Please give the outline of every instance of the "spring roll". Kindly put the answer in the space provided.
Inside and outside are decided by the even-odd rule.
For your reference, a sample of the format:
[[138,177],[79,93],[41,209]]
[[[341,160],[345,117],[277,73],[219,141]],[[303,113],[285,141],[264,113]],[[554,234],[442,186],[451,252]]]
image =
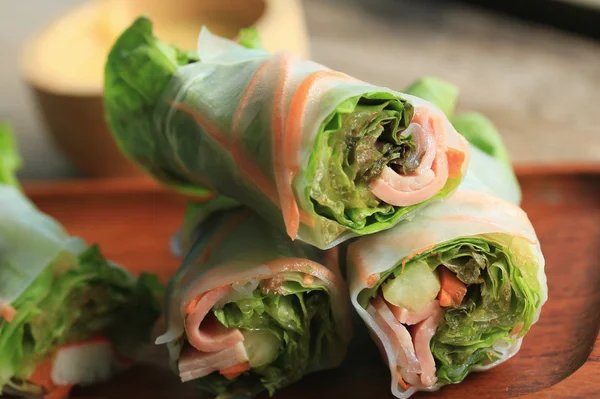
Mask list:
[[[417,391],[434,391],[447,384],[460,383],[471,371],[486,370],[507,360],[519,350],[523,337],[538,319],[542,305],[547,301],[547,286],[544,271],[544,260],[536,234],[524,211],[513,203],[495,194],[503,184],[483,184],[470,169],[459,189],[451,196],[426,208],[414,219],[377,235],[362,238],[348,247],[348,277],[353,306],[369,328],[389,367],[392,393],[399,398],[407,398]],[[472,158],[474,172],[487,165],[476,165]],[[494,158],[479,158],[488,161]]]
[[156,340],[157,344],[166,344],[169,350],[172,368],[184,382],[193,380],[203,389],[224,398],[236,395],[251,397],[264,390],[271,394],[278,389],[297,381],[307,373],[337,366],[343,359],[351,332],[347,289],[339,274],[337,248],[324,252],[300,242],[294,242],[248,209],[239,209],[226,212],[215,212],[200,226],[193,245],[167,289],[167,328],[165,333]]
[[210,190],[244,204],[294,239],[298,239],[322,249],[330,248],[351,237],[374,233],[391,227],[431,202],[449,195],[460,184],[468,164],[468,144],[436,106],[415,96],[372,85],[287,52],[271,54],[261,49],[246,47],[216,36],[204,28],[199,36],[197,53],[184,52],[163,43],[152,35],[152,25],[148,19],[140,18],[118,38],[109,56],[105,72],[105,104],[107,120],[122,151],[154,177],[169,186],[187,193],[201,193]]
[[21,162],[7,124],[0,128],[0,394],[57,399],[65,398],[74,385],[85,385],[106,380],[114,373],[130,366],[142,343],[148,343],[154,324],[160,314],[160,306],[156,299],[162,289],[157,279],[149,275],[143,275],[137,280],[123,269],[107,261],[96,246],[87,246],[80,238],[71,237],[58,222],[38,210],[20,191],[14,172]]

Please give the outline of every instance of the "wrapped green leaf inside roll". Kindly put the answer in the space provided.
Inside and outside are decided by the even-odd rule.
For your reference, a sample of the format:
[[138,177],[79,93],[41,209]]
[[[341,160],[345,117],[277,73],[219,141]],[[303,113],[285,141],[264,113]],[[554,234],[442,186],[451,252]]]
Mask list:
[[246,205],[290,236],[325,250],[353,236],[369,234],[389,228],[432,201],[449,195],[461,182],[468,163],[468,145],[436,106],[417,97],[369,84],[286,52],[271,54],[261,49],[247,48],[203,30],[199,38],[197,54],[184,53],[153,38],[150,20],[138,19],[116,42],[108,59],[105,76],[105,101],[108,122],[122,151],[158,180],[180,191],[200,193],[211,190]]
[[[488,369],[510,358],[519,350],[523,337],[537,320],[547,297],[547,286],[544,271],[544,260],[536,234],[524,211],[516,205],[495,194],[502,184],[483,184],[477,177],[477,169],[487,167],[484,163],[477,165],[475,156],[471,164],[475,173],[468,172],[457,192],[440,202],[430,205],[412,220],[379,234],[363,238],[351,244],[348,251],[348,272],[352,304],[370,329],[388,364],[392,378],[391,391],[397,398],[408,398],[413,392],[435,390],[446,384],[459,383],[472,371]],[[479,160],[493,160],[490,156]]]
[[15,169],[20,163],[12,135],[6,124],[0,127],[0,394],[59,399],[67,396],[72,386],[103,381],[132,362],[141,344],[149,343],[151,332],[161,310],[155,295],[160,294],[161,286],[155,276],[143,275],[137,280],[126,271],[106,260],[101,254],[97,246],[88,246],[80,239],[69,236],[60,224],[37,209],[24,195],[16,185]]
[[424,77],[412,83],[404,92],[431,102],[440,108],[450,120],[456,130],[469,141],[470,149],[471,165],[467,173],[477,175],[479,189],[484,184],[493,190],[496,195],[518,205],[521,200],[521,191],[506,147],[499,132],[491,121],[483,114],[476,112],[466,112],[455,115],[455,108],[458,102],[459,90],[454,84],[435,77]]
[[199,227],[195,240],[180,269],[169,284],[167,292],[167,330],[156,342],[168,346],[173,367],[183,381],[195,380],[201,388],[225,397],[232,395],[252,396],[263,390],[273,391],[299,380],[306,373],[337,366],[344,357],[350,333],[348,292],[339,274],[336,248],[324,252],[298,241],[294,242],[246,208],[211,214]]

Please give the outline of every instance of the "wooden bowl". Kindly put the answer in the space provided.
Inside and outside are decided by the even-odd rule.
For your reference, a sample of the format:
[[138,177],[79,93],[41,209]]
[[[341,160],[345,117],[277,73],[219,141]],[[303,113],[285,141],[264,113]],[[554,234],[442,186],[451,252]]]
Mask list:
[[141,176],[141,171],[120,153],[104,120],[102,99],[104,66],[108,52],[119,34],[139,15],[147,15],[153,20],[156,36],[184,48],[195,48],[198,34],[202,25],[208,26],[214,33],[235,39],[240,28],[252,26],[256,27],[266,48],[270,51],[285,49],[297,52],[305,57],[309,56],[308,40],[300,0],[174,0],[170,2],[159,0],[93,0],[79,6],[58,19],[33,37],[25,44],[21,56],[21,73],[32,90],[50,134],[75,165],[92,177]]

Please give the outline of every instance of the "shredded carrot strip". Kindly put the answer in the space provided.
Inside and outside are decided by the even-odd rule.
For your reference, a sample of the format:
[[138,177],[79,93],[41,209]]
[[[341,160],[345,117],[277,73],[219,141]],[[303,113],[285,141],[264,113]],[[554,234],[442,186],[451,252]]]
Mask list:
[[223,375],[229,380],[233,380],[244,372],[245,372],[251,369],[249,362],[243,362],[230,367],[225,369],[220,370],[219,373]]
[[62,399],[68,396],[72,388],[72,385],[59,386],[55,385],[51,377],[53,365],[53,358],[48,358],[39,364],[33,373],[28,379],[28,381],[43,388],[46,393],[43,397],[45,399]]
[[303,285],[308,287],[312,285],[314,281],[314,276],[313,276],[309,274],[305,274],[303,278]]
[[203,293],[201,294],[192,300],[187,304],[185,309],[185,313],[189,315],[189,314],[193,313],[193,312],[196,307],[198,303],[201,299],[206,293]]
[[522,322],[518,324],[511,330],[510,335],[512,336],[516,335],[520,333],[524,325],[524,323]]
[[467,291],[465,284],[460,281],[452,272],[443,266],[438,266],[438,271],[441,289],[440,287],[439,298],[440,306],[444,307],[453,306],[459,306],[461,303]]
[[250,160],[243,150],[239,145],[239,141],[240,129],[239,124],[242,116],[247,107],[251,97],[257,89],[261,79],[271,62],[269,59],[259,67],[252,77],[242,96],[235,112],[232,124],[232,145],[231,151],[234,162],[245,175],[249,177],[252,182],[275,204],[278,200],[276,190],[274,186],[268,178],[256,164]]
[[44,395],[43,399],[63,399],[68,397],[73,387],[73,385],[67,385],[63,386],[57,386],[50,391],[45,395]]
[[274,96],[272,116],[273,153],[275,176],[276,184],[279,196],[279,202],[288,234],[292,240],[296,239],[298,233],[300,220],[299,210],[290,181],[288,181],[288,173],[285,169],[284,137],[285,131],[284,99],[286,84],[289,78],[290,60],[288,53],[282,53],[280,57],[280,64],[279,71],[280,75]]
[[184,112],[192,116],[195,121],[199,126],[225,149],[229,149],[230,146],[228,137],[213,126],[200,115],[194,108],[189,105],[184,103],[171,101],[170,104],[171,106]]
[[404,381],[399,372],[398,374],[398,384],[405,390],[409,389],[411,386],[411,385]]
[[212,236],[209,242],[207,242],[204,250],[202,256],[199,257],[199,262],[202,263],[207,262],[213,250],[221,244],[227,237],[230,232],[242,223],[246,219],[251,216],[251,213],[247,211],[242,211],[232,216],[229,221],[226,222],[217,233]]
[[462,167],[462,166],[465,161],[465,152],[457,150],[453,148],[449,148],[446,155],[448,160],[448,169],[450,178],[455,178],[459,177]]
[[0,316],[4,318],[8,323],[12,322],[16,314],[16,310],[9,304],[8,303],[0,302]]
[[[311,90],[324,79],[353,80],[350,76],[336,71],[322,70],[308,75],[299,85],[292,99],[284,130],[285,141],[279,155],[283,161],[282,167],[276,170],[280,175],[282,182],[278,187],[280,196],[280,202],[283,213],[288,235],[293,239],[297,237],[299,226],[299,218],[298,205],[293,194],[292,183],[299,171],[298,155],[302,137],[303,112],[310,97]],[[275,108],[278,104],[274,104],[274,119],[273,128],[275,136],[276,118],[283,123],[282,110]],[[283,88],[286,76],[280,82],[282,93],[277,92],[275,103],[278,103],[279,95],[283,96]],[[283,132],[278,134],[283,138]],[[283,97],[280,104],[283,105]]]

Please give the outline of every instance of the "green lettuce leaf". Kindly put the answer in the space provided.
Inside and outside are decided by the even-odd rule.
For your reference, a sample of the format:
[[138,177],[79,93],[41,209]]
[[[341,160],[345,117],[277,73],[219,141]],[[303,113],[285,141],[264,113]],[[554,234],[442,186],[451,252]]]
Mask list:
[[[523,336],[529,331],[535,319],[542,295],[540,283],[537,279],[537,264],[524,262],[525,258],[519,260],[520,267],[516,267],[516,261],[511,253],[522,253],[514,248],[519,245],[511,236],[497,234],[489,237],[475,237],[461,238],[437,246],[430,251],[411,259],[404,267],[409,268],[416,262],[426,261],[432,270],[440,266],[448,267],[467,287],[467,294],[459,306],[446,308],[443,321],[439,326],[431,342],[431,347],[437,366],[437,375],[440,383],[448,384],[461,382],[473,368],[497,359],[499,355],[492,345],[499,341],[514,342],[511,332],[516,326],[522,326],[518,336]],[[388,278],[403,273],[400,265],[385,273],[377,286],[363,291],[359,296],[359,303],[366,308],[369,299],[376,295],[381,284]]]
[[[174,190],[187,194],[203,196],[210,192],[204,187],[187,184],[185,179],[175,172],[180,168],[173,159],[165,155],[163,149],[167,147],[167,139],[161,132],[152,117],[154,108],[165,89],[179,67],[198,60],[193,52],[181,50],[165,43],[153,36],[151,21],[145,17],[140,17],[118,38],[109,54],[105,68],[104,97],[105,114],[109,127],[118,134],[113,135],[122,152],[155,178]],[[169,169],[158,166],[173,164]]]
[[227,398],[233,392],[256,393],[266,389],[271,395],[278,389],[301,379],[304,374],[317,368],[328,355],[326,351],[333,347],[338,339],[335,330],[329,295],[323,286],[316,285],[306,288],[300,284],[301,278],[295,273],[288,273],[286,277],[287,281],[278,289],[279,295],[271,294],[267,287],[256,289],[252,296],[228,303],[221,308],[213,308],[213,314],[225,327],[238,328],[244,331],[267,331],[277,338],[269,341],[274,347],[260,350],[273,352],[272,361],[259,367],[254,367],[248,372],[232,381],[217,373],[199,379],[198,384],[205,389]]
[[187,251],[191,246],[195,239],[196,231],[210,216],[217,212],[233,209],[241,206],[238,202],[227,197],[218,195],[206,202],[188,201],[186,205],[186,209],[184,217],[184,223],[180,238],[180,246],[182,251]]
[[480,113],[476,112],[467,112],[455,116],[454,112],[458,99],[459,92],[458,87],[451,83],[435,77],[424,77],[412,83],[404,92],[424,99],[432,103],[442,110],[450,120],[456,130],[468,140],[471,144],[492,157],[510,166],[511,164],[509,155],[501,136],[494,125],[487,117]]
[[323,216],[334,219],[343,226],[358,230],[363,229],[368,222],[388,219],[399,211],[399,208],[383,203],[370,192],[368,184],[379,175],[385,166],[389,166],[406,175],[418,167],[419,156],[412,136],[403,136],[402,132],[407,128],[413,115],[413,107],[407,102],[387,93],[374,93],[369,95],[355,97],[343,102],[322,126],[315,143],[308,172],[312,182],[309,193],[310,198],[317,213]]
[[[514,203],[519,204],[521,200],[521,192],[518,180],[514,172],[507,148],[495,126],[488,118],[478,112],[468,112],[454,115],[454,110],[458,97],[458,88],[453,84],[438,78],[430,77],[425,77],[411,84],[405,92],[422,98],[439,107],[448,117],[456,130],[467,139],[472,146],[470,163],[469,172],[474,174],[485,184],[489,186],[500,196]],[[479,153],[477,149],[484,153]],[[497,165],[494,160],[498,161]]]
[[460,133],[473,145],[494,158],[510,166],[511,163],[508,151],[499,133],[492,122],[485,115],[475,112],[468,112],[452,117],[451,121],[456,130]]
[[61,346],[70,342],[85,340],[102,335],[112,341],[119,352],[131,356],[140,343],[149,341],[152,328],[160,313],[160,306],[156,298],[163,290],[155,276],[144,274],[137,280],[124,270],[108,263],[101,254],[97,246],[92,246],[78,256],[61,256],[49,265],[18,298],[12,305],[17,312],[12,322],[0,321],[0,391],[6,386],[18,391],[38,393],[39,388],[25,382],[39,363]]
[[11,323],[0,317],[0,394],[7,390],[22,394],[43,395],[41,388],[26,381],[40,362],[66,343],[84,340],[101,335],[111,340],[119,353],[131,357],[140,343],[149,341],[152,328],[160,313],[160,306],[156,298],[162,293],[162,287],[155,276],[143,274],[136,280],[126,271],[105,261],[97,246],[86,247],[82,241],[68,235],[58,223],[38,210],[17,188],[18,182],[14,173],[21,163],[11,130],[4,124],[0,130],[0,301],[9,303],[17,312]]
[[258,30],[255,28],[245,28],[240,30],[239,37],[239,44],[247,48],[251,49],[255,49],[264,50],[260,37]]
[[459,90],[457,86],[447,81],[434,77],[424,77],[412,83],[408,88],[404,90],[404,93],[416,96],[430,102],[438,107],[449,118],[453,115],[458,100]]
[[18,151],[17,144],[10,125],[6,122],[0,122],[0,184],[7,185],[19,188],[20,186],[15,174],[17,170],[19,170],[22,164],[22,160]]

